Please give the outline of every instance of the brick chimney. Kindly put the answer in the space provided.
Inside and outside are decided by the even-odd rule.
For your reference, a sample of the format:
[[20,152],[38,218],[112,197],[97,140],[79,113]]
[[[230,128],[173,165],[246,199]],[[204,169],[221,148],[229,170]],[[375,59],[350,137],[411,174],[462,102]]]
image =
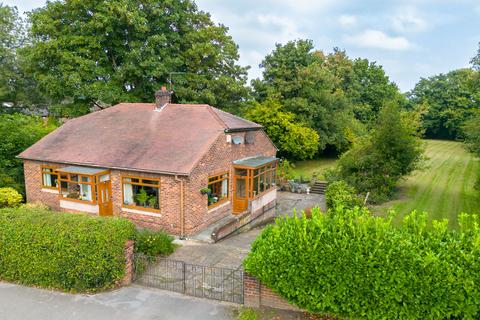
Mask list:
[[171,98],[172,92],[168,91],[165,86],[162,86],[161,89],[156,91],[155,94],[155,100],[156,108],[160,108],[166,104],[171,102]]

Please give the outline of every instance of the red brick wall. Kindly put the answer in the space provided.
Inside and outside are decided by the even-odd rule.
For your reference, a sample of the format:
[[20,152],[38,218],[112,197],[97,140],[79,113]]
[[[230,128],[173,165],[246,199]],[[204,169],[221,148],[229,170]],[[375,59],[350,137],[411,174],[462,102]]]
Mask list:
[[252,307],[256,308],[265,307],[287,310],[298,311],[302,311],[298,307],[294,306],[267,287],[259,282],[256,278],[246,273],[244,275],[244,305],[248,307]]
[[125,272],[124,277],[122,283],[122,285],[127,286],[131,284],[133,280],[134,264],[134,241],[132,240],[128,240],[125,244],[124,255],[125,253]]
[[[187,234],[194,234],[201,230],[206,226],[226,216],[231,212],[232,201],[232,187],[233,183],[232,174],[232,161],[247,157],[262,155],[265,156],[276,156],[276,149],[263,131],[254,131],[254,142],[251,144],[244,144],[235,145],[226,141],[226,134],[221,133],[209,150],[196,166],[189,178],[186,195],[186,209],[187,217],[186,226]],[[229,186],[230,204],[220,210],[214,210],[208,211],[207,204],[207,196],[200,193],[200,189],[207,187],[209,178],[207,177],[227,171],[230,173],[230,182]],[[244,132],[232,133],[231,136],[245,136]]]
[[[179,177],[149,173],[142,173],[133,171],[111,170],[111,176],[113,211],[114,215],[126,217],[141,226],[156,229],[164,228],[167,232],[177,235],[181,233],[180,208],[180,179],[184,179],[184,197],[185,231],[186,235],[191,235],[200,231],[210,224],[228,215],[231,211],[231,201],[226,205],[209,210],[207,206],[207,195],[200,194],[200,190],[208,185],[208,176],[230,171],[230,183],[229,190],[231,199],[232,187],[231,165],[234,160],[256,155],[275,156],[277,151],[263,131],[255,131],[254,144],[245,144],[235,145],[226,142],[226,134],[221,133],[209,150],[196,166],[189,177]],[[121,175],[128,175],[160,179],[160,213],[150,213],[142,214],[140,210],[134,213],[122,210],[123,200]],[[60,210],[58,194],[43,192],[41,166],[43,164],[61,167],[66,165],[25,160],[24,164],[27,198],[27,202],[42,202],[53,209]],[[245,135],[245,133],[236,133],[232,136]]]

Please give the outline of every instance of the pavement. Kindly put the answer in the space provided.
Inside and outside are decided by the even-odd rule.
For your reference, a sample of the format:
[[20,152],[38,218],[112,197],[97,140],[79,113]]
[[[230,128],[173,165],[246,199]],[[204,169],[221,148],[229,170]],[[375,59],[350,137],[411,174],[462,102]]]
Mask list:
[[[216,243],[209,243],[200,239],[178,240],[175,242],[181,245],[169,258],[170,259],[183,261],[188,263],[215,267],[219,267],[235,269],[241,268],[244,259],[250,251],[253,242],[261,232],[262,228],[255,228],[248,231],[235,235]],[[318,206],[325,211],[325,199],[323,195],[313,194],[302,194],[287,192],[278,192],[277,197],[276,216],[293,215],[294,209],[300,214],[302,210]]]
[[70,294],[22,286],[0,282],[0,320],[7,320],[107,320],[196,320],[228,320],[233,319],[233,311],[238,307],[232,304],[191,297],[166,291],[137,286],[131,286],[107,292],[91,295]]

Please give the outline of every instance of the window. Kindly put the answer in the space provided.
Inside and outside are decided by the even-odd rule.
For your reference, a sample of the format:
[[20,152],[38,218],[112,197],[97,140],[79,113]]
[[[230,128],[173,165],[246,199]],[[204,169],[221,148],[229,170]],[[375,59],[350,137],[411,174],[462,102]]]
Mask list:
[[54,168],[50,167],[42,166],[42,185],[45,189],[46,188],[58,189],[58,173],[56,173]]
[[225,173],[220,175],[209,177],[208,186],[210,191],[208,195],[208,207],[212,207],[229,200],[229,174]]
[[276,163],[270,163],[254,170],[252,170],[252,188],[251,193],[252,191],[251,197],[255,197],[275,187],[276,183]]
[[60,197],[72,200],[77,200],[89,202],[94,202],[92,190],[93,190],[93,183],[94,185],[93,177],[90,176],[71,173],[61,173],[59,178],[60,184]]
[[123,187],[123,202],[125,207],[129,207],[136,208],[152,210],[160,210],[160,201],[159,194],[160,180],[158,179],[148,178],[122,177]]

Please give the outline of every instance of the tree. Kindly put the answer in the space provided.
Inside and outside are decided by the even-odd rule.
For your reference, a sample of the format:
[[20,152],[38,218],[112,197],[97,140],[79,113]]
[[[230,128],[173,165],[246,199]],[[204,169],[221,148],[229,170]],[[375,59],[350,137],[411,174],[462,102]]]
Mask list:
[[11,187],[25,195],[23,170],[22,161],[16,158],[17,155],[36,142],[45,135],[56,128],[56,124],[50,120],[44,120],[38,117],[29,116],[20,114],[4,114],[0,116],[0,142],[0,187]]
[[344,132],[353,116],[348,100],[339,86],[339,81],[331,71],[326,67],[324,54],[320,51],[313,51],[313,43],[309,40],[290,41],[284,45],[277,44],[275,50],[270,54],[266,56],[261,65],[264,69],[262,79],[253,80],[252,84],[255,90],[255,98],[260,102],[270,99],[281,100],[286,111],[293,113],[299,121],[316,130],[319,136],[318,150],[323,151],[328,145],[338,150],[343,150],[347,148],[349,143]]
[[22,54],[28,62],[29,68],[40,88],[55,104],[60,113],[77,115],[86,113],[92,105],[103,107],[122,101],[152,101],[154,91],[173,77],[175,85],[175,97],[178,102],[207,103],[229,110],[236,110],[248,95],[246,84],[246,68],[236,65],[239,57],[237,46],[228,34],[226,26],[214,24],[207,13],[198,10],[192,0],[174,0],[170,1],[148,0],[143,1],[127,0],[112,1],[102,0],[87,0],[82,1],[53,1],[30,13],[32,43],[22,50]]
[[283,111],[283,107],[277,102],[270,100],[260,103],[256,103],[246,112],[245,116],[249,119],[260,124],[264,127],[267,134],[279,149],[281,155],[296,159],[304,159],[311,158],[318,152],[318,141],[319,137],[316,131],[304,125],[295,119],[295,115],[289,112]]
[[353,148],[342,155],[338,162],[337,167],[326,175],[330,181],[343,180],[364,194],[370,192],[370,199],[375,202],[383,201],[390,197],[399,180],[421,167],[424,149],[418,136],[418,132],[415,123],[411,121],[411,117],[406,117],[402,114],[398,105],[391,103],[384,106],[381,110],[374,130],[368,135],[357,141]]
[[474,84],[478,76],[478,72],[471,69],[458,69],[445,74],[441,74],[427,78],[422,78],[416,85],[412,91],[408,93],[410,109],[422,103],[427,106],[427,110],[423,117],[423,125],[426,137],[431,138],[456,139],[462,137],[462,124],[468,119],[473,116],[475,110],[480,110],[480,86]]

